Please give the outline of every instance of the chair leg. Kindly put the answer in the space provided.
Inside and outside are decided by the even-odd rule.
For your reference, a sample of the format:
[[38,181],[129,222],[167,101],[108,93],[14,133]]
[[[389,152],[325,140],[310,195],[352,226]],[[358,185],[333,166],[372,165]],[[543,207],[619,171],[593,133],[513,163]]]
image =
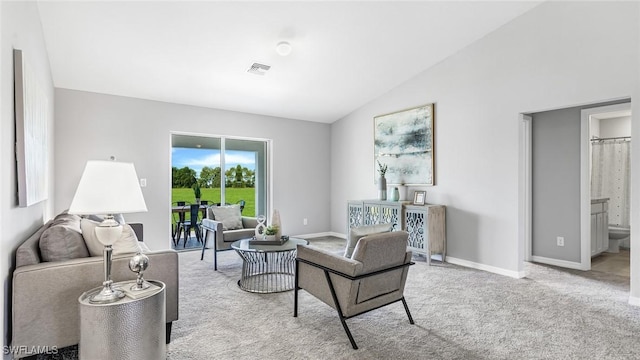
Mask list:
[[203,260],[206,247],[207,243],[207,230],[205,227],[203,230],[203,237],[204,237],[203,241],[203,245],[201,255],[201,261]]
[[217,239],[214,238],[214,271],[217,271]]
[[402,297],[402,302],[404,306],[406,312],[409,319],[410,324],[415,324],[410,312],[408,306],[404,297]]
[[298,309],[298,297],[299,285],[298,287],[299,281],[298,275],[299,267],[299,261],[295,260],[295,275],[294,294],[294,312],[293,317],[297,317]]
[[332,282],[328,271],[324,269],[325,276],[328,283],[337,312],[343,327],[348,337],[353,349],[357,350],[358,348],[356,343],[346,323],[346,320],[343,314]]

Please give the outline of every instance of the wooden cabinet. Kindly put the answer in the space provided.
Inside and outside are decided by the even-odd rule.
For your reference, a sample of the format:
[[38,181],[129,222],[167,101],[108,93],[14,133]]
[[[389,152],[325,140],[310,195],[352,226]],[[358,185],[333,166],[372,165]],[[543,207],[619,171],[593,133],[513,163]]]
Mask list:
[[431,263],[431,255],[440,254],[443,262],[446,256],[446,239],[445,206],[428,204],[423,206],[418,206],[396,202],[372,200],[348,201],[348,230],[352,227],[385,223],[390,223],[393,227],[393,231],[402,230],[409,232],[408,247],[415,253],[425,255],[427,263]]
[[591,256],[595,256],[600,254],[608,249],[608,199],[602,199],[598,200],[593,200],[591,206]]
[[446,256],[446,235],[445,206],[441,205],[427,205],[421,206],[405,205],[403,229],[409,233],[408,246],[412,251],[424,254],[429,265],[433,254],[440,254],[443,263]]

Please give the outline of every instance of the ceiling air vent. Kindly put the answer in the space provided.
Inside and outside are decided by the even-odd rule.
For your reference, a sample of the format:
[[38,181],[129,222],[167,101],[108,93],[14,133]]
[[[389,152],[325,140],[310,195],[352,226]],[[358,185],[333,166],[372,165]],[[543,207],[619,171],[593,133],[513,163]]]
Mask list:
[[247,72],[258,75],[265,75],[266,71],[267,71],[271,68],[269,67],[271,66],[258,63],[254,63],[247,71]]

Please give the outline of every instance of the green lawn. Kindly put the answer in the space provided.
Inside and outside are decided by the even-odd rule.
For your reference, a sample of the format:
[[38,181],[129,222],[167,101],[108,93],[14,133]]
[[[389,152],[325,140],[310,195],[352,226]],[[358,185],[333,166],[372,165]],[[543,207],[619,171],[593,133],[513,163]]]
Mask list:
[[[255,216],[255,188],[226,188],[226,203],[233,204],[237,203],[240,200],[245,200],[246,204],[242,213],[245,216]],[[178,201],[184,201],[188,203],[195,203],[194,191],[190,188],[172,188],[172,204]],[[208,200],[210,204],[220,203],[220,188],[201,188],[201,200]],[[189,218],[189,214],[187,214],[187,218]]]

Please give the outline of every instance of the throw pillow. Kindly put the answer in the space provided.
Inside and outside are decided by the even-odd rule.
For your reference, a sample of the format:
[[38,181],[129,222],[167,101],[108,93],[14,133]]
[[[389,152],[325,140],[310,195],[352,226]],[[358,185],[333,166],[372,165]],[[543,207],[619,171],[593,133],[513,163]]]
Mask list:
[[[138,243],[138,240],[133,230],[130,225],[124,224],[120,238],[112,245],[113,251],[112,255],[127,254],[134,254],[142,251]],[[100,242],[95,234],[95,229],[99,224],[99,222],[92,221],[87,218],[82,218],[81,223],[82,235],[91,256],[102,256],[104,248],[104,245]]]
[[60,261],[84,257],[88,257],[89,253],[81,233],[79,223],[80,218],[67,215],[67,219],[57,218],[53,220],[55,224],[46,229],[42,234],[39,241],[40,252],[43,261],[48,262]]
[[222,222],[223,226],[223,230],[228,230],[243,229],[242,217],[239,205],[235,204],[235,205],[222,206],[218,206],[210,207],[210,211],[213,215],[213,219],[217,221]]
[[351,228],[349,232],[349,236],[347,239],[347,243],[344,255],[344,257],[351,258],[356,245],[359,239],[364,236],[373,234],[378,233],[390,232],[392,228],[392,224],[378,224],[374,225],[364,226]]

